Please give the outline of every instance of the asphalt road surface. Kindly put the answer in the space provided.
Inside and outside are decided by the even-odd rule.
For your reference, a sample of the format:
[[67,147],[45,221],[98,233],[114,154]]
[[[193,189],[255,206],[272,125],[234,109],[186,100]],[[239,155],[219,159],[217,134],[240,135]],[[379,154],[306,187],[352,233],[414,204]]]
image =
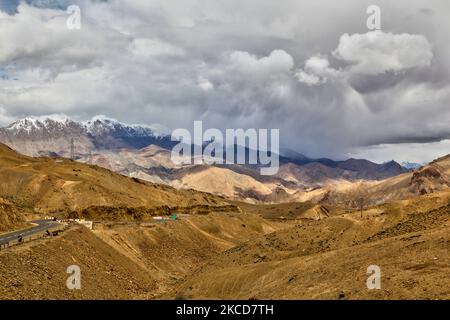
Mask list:
[[47,231],[46,230],[59,225],[59,223],[55,221],[49,220],[37,220],[31,222],[37,225],[35,226],[30,228],[12,232],[10,233],[0,235],[0,245],[2,245],[8,243],[8,242],[16,240],[21,236],[23,237],[28,236],[35,234],[45,233]]

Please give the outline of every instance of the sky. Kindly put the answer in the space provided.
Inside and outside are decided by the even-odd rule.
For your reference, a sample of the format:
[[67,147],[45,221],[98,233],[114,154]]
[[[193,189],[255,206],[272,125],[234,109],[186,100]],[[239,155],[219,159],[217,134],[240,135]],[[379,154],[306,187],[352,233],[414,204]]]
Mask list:
[[[280,129],[280,145],[313,157],[328,157],[339,159],[352,156],[382,162],[393,159],[398,161],[425,162],[450,152],[450,46],[448,39],[450,2],[443,0],[410,0],[384,1],[344,0],[340,1],[194,0],[0,0],[0,125],[6,125],[24,116],[54,114],[65,114],[75,119],[84,120],[100,114],[130,123],[158,123],[173,128],[191,128],[194,120],[203,120],[204,128],[231,128]],[[380,7],[381,30],[369,30],[366,22],[369,16],[366,11],[371,4]],[[65,10],[71,5],[79,5],[81,29],[69,29],[66,22],[70,16]]]

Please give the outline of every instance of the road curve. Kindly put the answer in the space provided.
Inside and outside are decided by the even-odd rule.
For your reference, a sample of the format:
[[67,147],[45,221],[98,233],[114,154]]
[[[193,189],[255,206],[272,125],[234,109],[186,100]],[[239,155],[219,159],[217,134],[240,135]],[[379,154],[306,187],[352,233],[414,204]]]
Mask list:
[[55,221],[51,220],[35,220],[37,221],[32,221],[33,224],[36,224],[36,226],[30,228],[12,232],[0,235],[0,245],[3,245],[8,243],[9,242],[16,240],[21,236],[25,237],[40,233],[45,233],[45,231],[53,227],[55,227],[59,225],[59,223]]

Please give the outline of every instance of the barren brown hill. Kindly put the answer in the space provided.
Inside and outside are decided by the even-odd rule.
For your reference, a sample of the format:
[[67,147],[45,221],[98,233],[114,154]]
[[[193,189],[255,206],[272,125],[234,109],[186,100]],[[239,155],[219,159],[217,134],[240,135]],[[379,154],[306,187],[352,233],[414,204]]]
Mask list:
[[[162,222],[97,222],[92,231],[79,227],[73,227],[56,237],[44,239],[0,251],[0,289],[3,298],[28,298],[99,299],[108,298],[143,299],[174,298],[285,299],[449,299],[448,278],[450,262],[448,255],[450,219],[450,194],[446,192],[435,192],[406,200],[400,200],[364,209],[362,218],[357,210],[347,212],[329,207],[319,215],[320,206],[309,203],[266,205],[236,204],[240,206],[241,212],[216,213],[204,215],[181,215],[179,220]],[[82,272],[82,290],[72,291],[65,288],[66,268],[72,264],[80,265]],[[367,267],[371,265],[379,265],[382,273],[381,290],[367,290]]]
[[24,215],[19,208],[18,208],[12,203],[8,201],[4,200],[0,198],[0,233],[4,231],[9,231],[7,230],[15,229],[26,226],[26,223]]
[[224,168],[210,167],[206,169],[196,172],[185,174],[179,181],[179,186],[185,188],[194,188],[198,190],[211,192],[229,197],[233,197],[237,196],[237,189],[242,189],[246,190],[251,189],[262,195],[269,195],[276,186],[269,184],[264,184],[246,175],[236,173],[230,169]]
[[22,206],[31,208],[40,212],[52,212],[83,209],[92,206],[118,206],[156,208],[166,206],[188,207],[202,205],[215,207],[227,204],[220,198],[207,193],[190,190],[177,190],[171,187],[143,181],[118,174],[97,166],[88,165],[66,159],[34,158],[21,155],[4,145],[0,145],[0,179],[2,183],[0,187],[0,197],[11,200]]
[[421,195],[437,193],[442,191],[443,193],[450,192],[450,155],[436,159],[425,166],[403,174],[380,181],[360,181],[352,183],[346,183],[341,186],[338,185],[334,188],[323,188],[329,190],[322,198],[320,202],[335,206],[348,207],[353,207],[357,199],[362,193],[365,205],[375,205],[401,199],[409,199]]
[[[128,299],[149,298],[157,287],[155,277],[105,243],[86,228],[80,227],[71,230],[59,237],[27,243],[23,245],[0,251],[0,299],[6,299]],[[78,265],[82,273],[82,290],[68,290],[66,286],[67,275],[66,270],[71,265]]]
[[[449,283],[450,261],[448,250],[450,243],[450,207],[448,197],[432,194],[374,207],[364,210],[362,219],[358,211],[334,215],[318,220],[304,220],[293,226],[260,236],[223,252],[195,271],[178,288],[178,296],[188,299],[450,299]],[[366,283],[368,277],[367,268],[373,264],[381,268],[381,290],[368,290]]]
[[[110,222],[96,223],[93,232],[81,226],[73,226],[67,231],[56,237],[43,239],[0,251],[0,299],[151,299],[167,295],[175,299],[174,288],[195,269],[221,252],[263,234],[272,232],[280,227],[276,223],[267,221],[256,215],[235,213],[224,214],[194,215],[177,220],[163,223]],[[81,272],[81,290],[70,290],[66,288],[67,267],[74,264],[79,265]]]
[[[93,231],[74,225],[61,234],[0,251],[0,291],[3,298],[43,298],[84,299],[97,298],[154,299],[162,298],[295,299],[450,299],[449,278],[450,190],[446,184],[450,163],[449,158],[441,158],[420,170],[383,181],[358,184],[367,187],[366,194],[381,203],[367,203],[362,211],[314,201],[279,204],[253,204],[229,201],[210,194],[189,190],[179,191],[173,188],[126,177],[95,166],[91,166],[64,159],[29,158],[18,154],[6,147],[0,146],[0,178],[7,183],[2,185],[3,222],[10,228],[17,228],[23,222],[22,207],[46,212],[64,210],[73,217],[85,217],[96,220]],[[66,268],[72,264],[80,265],[82,272],[83,290],[74,292],[65,288]],[[382,274],[381,290],[367,290],[367,268],[372,265],[380,266]],[[164,214],[173,211],[179,213],[179,220],[159,221],[144,218],[156,213]],[[350,184],[335,189],[348,192],[356,185]],[[330,191],[327,197],[334,199]]]

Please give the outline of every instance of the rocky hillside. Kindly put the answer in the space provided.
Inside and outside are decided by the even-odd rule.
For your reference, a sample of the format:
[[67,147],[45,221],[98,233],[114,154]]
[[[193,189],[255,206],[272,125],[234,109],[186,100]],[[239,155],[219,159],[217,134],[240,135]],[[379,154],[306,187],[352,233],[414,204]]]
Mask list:
[[[154,299],[163,295],[172,294],[171,299],[176,298],[173,289],[174,285],[209,259],[213,259],[220,252],[263,234],[272,232],[278,228],[277,224],[251,214],[213,214],[209,215],[193,216],[166,223],[96,223],[93,231],[81,227],[72,227],[57,237],[29,243],[0,252],[0,299]],[[74,264],[78,265],[82,273],[82,290],[67,290],[65,285],[67,277],[66,268]]]
[[328,159],[313,159],[287,149],[282,149],[279,172],[273,176],[261,176],[259,166],[247,165],[176,165],[171,159],[171,147],[176,143],[171,141],[168,129],[164,129],[161,125],[130,125],[104,117],[96,117],[87,121],[76,121],[64,116],[51,116],[47,117],[32,117],[21,119],[4,128],[0,128],[0,141],[20,152],[29,156],[62,157],[68,158],[73,156],[78,162],[93,164],[132,177],[177,188],[205,191],[230,198],[252,202],[283,202],[308,200],[317,195],[308,193],[312,189],[323,188],[341,181],[372,180],[381,180],[401,174],[408,171],[394,161],[378,164],[362,159],[350,159],[343,161],[335,161]]
[[[307,210],[303,213],[303,220],[297,220],[296,224],[269,234],[259,236],[222,252],[184,279],[178,286],[177,295],[185,299],[248,299],[252,300],[275,299],[329,299],[333,300],[372,299],[450,299],[450,293],[447,286],[443,284],[448,278],[450,259],[448,253],[450,242],[450,209],[448,197],[433,197],[427,195],[417,197],[409,201],[398,201],[385,205],[372,207],[363,211],[363,218],[357,210],[345,213],[339,213],[332,210],[329,216],[323,216],[319,219],[306,219]],[[381,267],[381,290],[368,290],[366,285],[368,269],[372,264]]]
[[0,232],[8,231],[22,227],[26,226],[26,223],[24,215],[14,204],[10,202],[0,198]]
[[352,203],[357,202],[357,198],[363,198],[365,205],[371,205],[383,203],[399,199],[408,199],[420,195],[432,194],[441,192],[448,192],[450,189],[450,155],[446,155],[431,162],[430,163],[412,171],[379,181],[364,181],[357,183],[350,184],[345,188],[330,190],[322,200],[323,203],[347,207]]
[[97,166],[93,166],[66,159],[34,158],[21,155],[4,145],[0,145],[0,179],[2,183],[0,187],[0,196],[41,212],[53,212],[82,209],[92,206],[117,206],[155,208],[167,207],[189,207],[199,205],[210,207],[219,207],[228,204],[221,199],[213,195],[192,190],[177,190],[169,186],[150,183],[134,178],[126,177]]

